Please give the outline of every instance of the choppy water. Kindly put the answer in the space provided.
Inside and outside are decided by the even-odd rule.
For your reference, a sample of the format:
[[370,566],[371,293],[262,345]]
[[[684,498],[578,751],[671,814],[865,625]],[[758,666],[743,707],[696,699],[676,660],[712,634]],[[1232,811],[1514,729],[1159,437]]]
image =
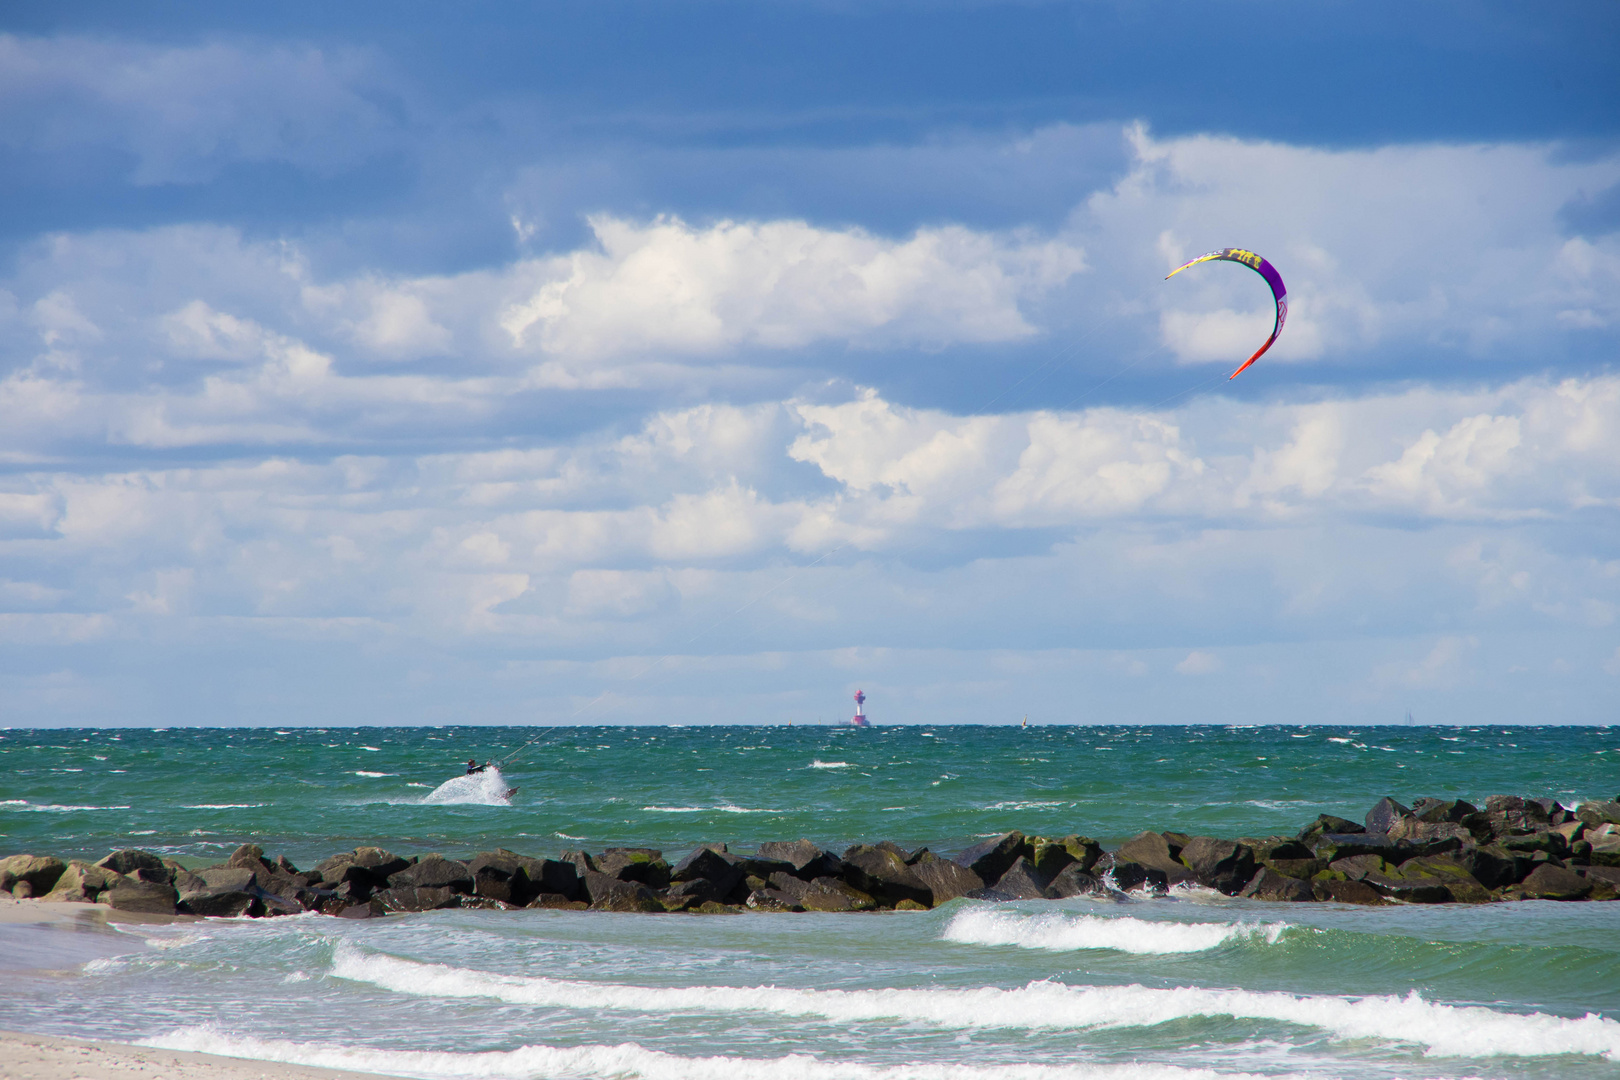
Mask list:
[[[988,905],[959,901],[933,912],[866,915],[637,916],[549,911],[436,913],[360,923],[313,916],[76,933],[0,925],[0,1028],[108,1038],[413,1076],[1028,1080],[1068,1077],[1620,1077],[1620,903],[1363,908],[1252,903],[1195,891],[1161,899]],[[946,849],[1006,828],[1117,839],[1148,825],[1230,835],[1291,831],[1323,810],[1358,817],[1379,795],[1555,794],[1568,801],[1615,796],[1620,734],[1604,729],[914,729],[594,729],[559,732],[497,776],[441,785],[469,755],[496,758],[532,733],[474,730],[0,732],[0,849],[98,855],[127,842],[204,861],[249,838],[302,863],[359,842],[456,855],[499,844],[535,854],[624,842],[653,843],[676,856],[703,839],[749,843],[807,835],[829,845],[880,838]]]

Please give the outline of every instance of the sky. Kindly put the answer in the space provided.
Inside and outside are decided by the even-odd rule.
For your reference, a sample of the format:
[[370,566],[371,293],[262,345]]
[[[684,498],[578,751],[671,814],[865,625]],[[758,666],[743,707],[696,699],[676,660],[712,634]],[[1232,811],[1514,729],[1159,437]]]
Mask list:
[[[876,723],[1587,723],[1620,722],[1620,5],[1594,2],[794,2],[593,2],[8,5],[0,14],[0,725],[832,723],[849,717],[859,687]],[[1277,346],[1235,381],[1226,378],[1271,329],[1270,293],[1249,269],[1215,262],[1164,280],[1186,258],[1231,245],[1260,251],[1287,280],[1291,314]]]

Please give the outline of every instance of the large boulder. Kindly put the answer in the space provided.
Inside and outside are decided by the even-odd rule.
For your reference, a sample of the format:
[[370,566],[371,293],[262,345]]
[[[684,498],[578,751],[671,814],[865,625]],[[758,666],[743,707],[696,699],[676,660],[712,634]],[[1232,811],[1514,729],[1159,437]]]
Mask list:
[[503,849],[477,853],[466,865],[473,882],[472,894],[502,903],[523,906],[528,904],[541,892],[557,892],[570,881],[577,881],[577,877],[570,879],[567,874],[574,869],[572,864],[546,865],[554,861],[536,859]]
[[0,860],[0,890],[7,891],[18,897],[41,897],[52,891],[68,865],[54,856],[41,856],[29,854],[18,854]]
[[1582,899],[1593,889],[1593,882],[1566,868],[1547,863],[1543,863],[1535,868],[1519,885],[1512,887],[1511,893],[1523,899],[1537,899],[1569,901]]
[[1459,852],[1455,859],[1477,880],[1488,889],[1498,889],[1517,883],[1527,876],[1533,866],[1529,857],[1513,853],[1497,845],[1483,845]]
[[1026,858],[1020,856],[996,882],[992,888],[998,893],[1015,900],[1043,899],[1047,897],[1046,889],[1049,879],[1043,874]]
[[1446,885],[1433,879],[1423,878],[1409,878],[1404,876],[1379,873],[1370,873],[1362,877],[1361,881],[1386,897],[1410,903],[1432,904],[1449,902],[1453,899],[1451,891]]
[[1359,823],[1333,815],[1321,814],[1315,821],[1300,830],[1297,838],[1302,842],[1311,843],[1318,837],[1324,834],[1343,834],[1356,833],[1365,831],[1364,826]]
[[[408,889],[444,889],[454,893],[469,894],[473,892],[474,880],[467,864],[432,852],[422,857],[415,863],[389,876],[387,883],[389,890]],[[421,907],[400,910],[427,910]]]
[[1025,857],[1040,876],[1049,881],[1071,863],[1088,860],[1086,868],[1094,864],[1101,852],[1100,845],[1075,835],[1060,838],[1032,837],[1025,838],[1031,852]]
[[156,876],[142,879],[152,881],[161,881],[165,879],[172,879],[172,874],[161,857],[149,852],[137,849],[123,849],[112,853],[97,861],[95,865],[122,875],[134,877],[140,871],[147,871]]
[[103,892],[129,880],[124,875],[80,860],[71,860],[67,864],[51,889],[42,899],[54,902],[96,903]]
[[1385,834],[1364,832],[1349,834],[1324,833],[1315,838],[1313,850],[1316,857],[1330,863],[1338,859],[1366,854],[1392,855],[1396,853],[1397,843]]
[[375,893],[373,897],[387,912],[418,912],[455,907],[459,906],[463,893],[446,886],[423,886],[397,885]]
[[595,859],[597,871],[624,881],[638,882],[654,889],[663,888],[669,885],[671,880],[671,869],[659,850],[648,848],[608,848]]
[[1486,813],[1499,813],[1509,811],[1522,810],[1525,805],[1525,801],[1522,797],[1505,795],[1493,795],[1486,798],[1485,809]]
[[1080,895],[1092,895],[1107,892],[1099,876],[1082,869],[1081,862],[1075,862],[1068,865],[1053,878],[1047,886],[1047,895],[1054,898],[1063,898]]
[[1241,891],[1254,876],[1256,865],[1253,850],[1245,844],[1208,837],[1194,837],[1179,851],[1179,861],[1192,872],[1199,884],[1215,889],[1228,895],[1234,895]]
[[275,866],[270,860],[266,859],[262,847],[256,844],[244,844],[239,846],[227,860],[226,865],[237,867],[243,867],[256,870],[262,868],[267,870]]
[[1387,833],[1398,820],[1412,816],[1412,810],[1390,797],[1386,796],[1378,801],[1367,814],[1364,820],[1366,831],[1373,833]]
[[1028,848],[1024,834],[1015,831],[985,840],[962,851],[954,861],[971,870],[985,881],[994,881],[1000,878],[1019,857],[1034,854]]
[[626,880],[598,871],[589,871],[585,876],[585,888],[590,900],[591,910],[627,912],[663,912],[667,910],[664,904],[650,887],[638,881]]
[[704,846],[695,850],[677,863],[670,873],[671,880],[678,884],[703,880],[709,883],[707,899],[722,900],[742,881],[744,873],[738,859],[732,856],[721,846]]
[[1279,874],[1267,867],[1260,867],[1251,879],[1237,894],[1241,897],[1266,901],[1307,902],[1316,900],[1310,883]]
[[769,880],[771,889],[790,898],[795,906],[806,911],[839,912],[872,910],[878,906],[877,901],[870,895],[841,880],[826,876],[807,881],[792,874],[778,871],[772,874]]
[[1590,846],[1586,857],[1588,862],[1597,866],[1620,867],[1620,826],[1607,823],[1593,828],[1589,828],[1581,840]]
[[1588,826],[1596,827],[1605,824],[1620,825],[1620,802],[1610,802],[1600,801],[1581,804],[1574,815]]
[[932,890],[905,861],[905,853],[891,844],[855,845],[844,852],[845,880],[858,890],[873,897],[886,906],[892,906],[906,899],[925,906],[932,902]]
[[985,887],[985,882],[973,871],[954,862],[925,851],[911,865],[912,873],[930,889],[933,906],[938,906],[948,901]]
[[1196,881],[1195,875],[1177,857],[1181,848],[1179,844],[1172,844],[1172,835],[1146,831],[1125,842],[1113,855],[1113,876],[1120,888],[1128,891],[1145,885],[1159,890],[1178,883]]
[[251,892],[227,887],[208,887],[202,890],[184,893],[179,895],[179,910],[199,916],[222,917],[260,916],[264,914],[264,906],[257,889]]
[[724,901],[731,890],[720,891],[714,882],[706,878],[699,877],[675,882],[662,892],[662,898],[667,910],[682,911],[711,902],[720,903]]
[[1476,842],[1473,834],[1462,825],[1448,821],[1428,822],[1415,817],[1400,818],[1392,825],[1387,835],[1398,843],[1421,847],[1432,852],[1438,848],[1456,850]]
[[117,911],[163,915],[174,915],[178,906],[178,893],[172,885],[147,881],[127,876],[124,880],[101,894],[100,901]]
[[1488,903],[1492,898],[1490,891],[1458,860],[1443,856],[1427,856],[1407,860],[1399,866],[1400,877],[1408,880],[1421,881],[1425,880],[1445,886],[1450,893],[1451,900],[1462,903]]
[[[800,839],[795,841],[769,842],[760,845],[755,856],[759,859],[788,863],[794,874],[807,880],[822,876],[840,876],[843,872],[840,858],[806,839]],[[766,873],[766,877],[778,871],[771,870]]]
[[1311,887],[1317,899],[1326,901],[1370,906],[1381,905],[1388,903],[1383,896],[1365,882],[1357,880],[1328,880],[1311,881]]
[[1444,822],[1461,823],[1468,817],[1478,812],[1478,808],[1462,800],[1448,800],[1426,796],[1415,801],[1411,809],[1412,815],[1420,821],[1431,824]]

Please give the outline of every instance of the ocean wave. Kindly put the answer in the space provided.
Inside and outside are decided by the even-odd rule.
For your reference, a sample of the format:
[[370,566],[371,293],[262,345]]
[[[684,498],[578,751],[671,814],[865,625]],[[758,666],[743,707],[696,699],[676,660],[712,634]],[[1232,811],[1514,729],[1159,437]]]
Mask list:
[[1620,1062],[1620,1022],[1592,1013],[1573,1019],[1538,1013],[1509,1013],[1482,1006],[1456,1006],[1427,1001],[1418,994],[1354,998],[1198,987],[1078,986],[1040,980],[1019,988],[819,990],[720,986],[654,987],[498,974],[368,953],[343,943],[334,952],[331,975],[411,996],[450,999],[484,999],[554,1008],[660,1013],[756,1013],[819,1018],[838,1023],[891,1020],[955,1029],[1065,1030],[1146,1027],[1194,1017],[1227,1017],[1281,1022],[1324,1031],[1339,1039],[1374,1039],[1421,1047],[1427,1055],[1447,1057],[1593,1055]]
[[369,771],[360,770],[354,772],[354,775],[362,777],[375,778],[396,776],[399,774]]
[[1053,913],[1030,915],[980,908],[959,912],[944,929],[943,940],[956,943],[999,946],[1010,945],[1028,949],[1059,951],[1098,949],[1150,955],[1166,955],[1206,951],[1236,941],[1261,941],[1274,945],[1289,923],[1188,923]]
[[52,812],[56,813],[128,810],[132,808],[128,805],[106,806],[82,805],[36,804],[25,800],[0,800],[0,807],[14,810],[18,812]]
[[184,804],[180,808],[191,809],[215,810],[222,809],[253,808],[260,808],[268,805],[263,803],[253,803],[249,804]]
[[1029,810],[1053,808],[1071,806],[1072,803],[1063,801],[1041,800],[1016,800],[999,802],[985,806],[985,810]]
[[853,767],[853,763],[840,761],[828,762],[821,761],[820,759],[815,759],[805,768],[816,769],[831,769],[848,768]]
[[785,813],[781,810],[766,808],[750,808],[742,807],[729,803],[721,803],[711,807],[691,806],[681,807],[645,806],[640,809],[644,812],[673,813],[700,813],[719,812],[739,814],[757,814],[761,813],[776,814]]
[[[561,1047],[528,1045],[509,1051],[458,1052],[389,1050],[233,1036],[209,1027],[188,1027],[137,1042],[147,1047],[377,1074],[469,1080],[563,1076],[620,1080],[893,1080],[1261,1080],[1259,1075],[1155,1064],[1104,1064],[979,1066],[945,1063],[882,1066],[829,1060],[801,1053],[772,1058],[729,1056],[688,1057],[647,1049],[634,1043]],[[1290,1080],[1273,1075],[1266,1080]]]

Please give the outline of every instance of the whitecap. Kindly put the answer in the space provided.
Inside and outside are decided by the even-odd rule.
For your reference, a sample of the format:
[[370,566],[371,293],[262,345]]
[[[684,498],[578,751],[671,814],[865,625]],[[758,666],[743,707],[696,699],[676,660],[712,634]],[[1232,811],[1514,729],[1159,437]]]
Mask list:
[[1426,1000],[1414,990],[1406,996],[1346,997],[1198,987],[1094,986],[1037,981],[1018,988],[810,990],[767,986],[643,986],[498,974],[440,964],[420,963],[340,945],[334,952],[331,975],[418,998],[485,999],[557,1009],[622,1011],[665,1015],[675,1013],[756,1013],[824,1019],[836,1024],[888,1020],[954,1029],[1084,1030],[1146,1027],[1194,1017],[1218,1016],[1275,1021],[1323,1031],[1338,1039],[1368,1039],[1419,1046],[1429,1055],[1450,1057],[1592,1055],[1620,1062],[1620,1022],[1591,1012],[1580,1018],[1513,1013],[1482,1006],[1449,1005]]
[[354,771],[354,775],[364,777],[375,778],[396,776],[399,774],[382,772],[366,771]]
[[1058,951],[1096,949],[1138,954],[1161,955],[1201,952],[1237,941],[1261,941],[1274,945],[1290,923],[1189,923],[1057,913],[1029,915],[988,908],[974,908],[956,914],[943,930],[942,939],[954,943],[999,946],[1011,945],[1027,949]]
[[181,808],[189,809],[216,810],[223,809],[252,808],[260,808],[268,805],[263,803],[253,803],[249,804],[185,804]]
[[852,763],[841,761],[825,762],[815,758],[806,768],[813,769],[836,769],[853,767]]
[[57,813],[128,810],[132,808],[128,805],[110,806],[42,804],[34,804],[24,800],[7,800],[0,805],[14,807],[24,812],[53,812]]

